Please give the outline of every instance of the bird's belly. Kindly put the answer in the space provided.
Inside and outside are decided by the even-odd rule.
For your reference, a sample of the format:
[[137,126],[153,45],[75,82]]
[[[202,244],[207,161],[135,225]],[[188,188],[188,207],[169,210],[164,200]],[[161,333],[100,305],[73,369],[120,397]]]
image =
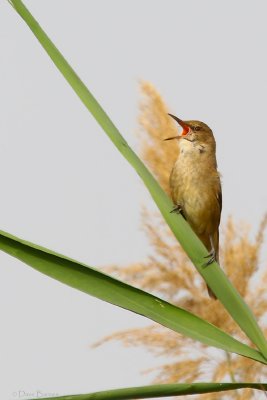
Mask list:
[[209,234],[215,231],[218,227],[220,220],[220,208],[216,194],[216,188],[218,180],[213,178],[206,172],[197,167],[192,168],[191,165],[178,165],[182,163],[177,163],[173,171],[171,179],[172,196],[175,203],[181,205],[184,213],[185,217],[196,233],[200,235],[205,234]]
[[212,201],[211,196],[203,195],[203,192],[200,192],[191,188],[189,191],[184,194],[182,201],[182,206],[184,210],[185,216],[187,220],[197,234],[209,234],[213,232],[219,226],[216,209],[218,208],[216,203]]

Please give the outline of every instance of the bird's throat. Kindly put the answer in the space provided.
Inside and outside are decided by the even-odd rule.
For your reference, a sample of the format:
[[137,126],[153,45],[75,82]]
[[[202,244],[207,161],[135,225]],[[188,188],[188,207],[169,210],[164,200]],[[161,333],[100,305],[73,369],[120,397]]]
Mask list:
[[194,158],[200,156],[198,155],[203,155],[206,151],[206,146],[196,141],[191,140],[186,138],[182,138],[179,142],[179,148],[181,155],[186,156],[190,156]]

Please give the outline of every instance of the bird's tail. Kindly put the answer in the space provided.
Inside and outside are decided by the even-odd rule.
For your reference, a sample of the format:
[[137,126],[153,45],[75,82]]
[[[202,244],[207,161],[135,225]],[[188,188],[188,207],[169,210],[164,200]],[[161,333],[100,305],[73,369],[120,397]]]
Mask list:
[[[213,245],[215,250],[215,257],[218,264],[219,264],[219,231],[218,228],[212,236]],[[207,285],[207,290],[210,298],[217,300],[217,298],[216,296],[211,289]]]
[[207,286],[207,290],[210,298],[215,299],[213,300],[217,300],[217,298],[213,291],[210,289],[208,285],[205,286]]

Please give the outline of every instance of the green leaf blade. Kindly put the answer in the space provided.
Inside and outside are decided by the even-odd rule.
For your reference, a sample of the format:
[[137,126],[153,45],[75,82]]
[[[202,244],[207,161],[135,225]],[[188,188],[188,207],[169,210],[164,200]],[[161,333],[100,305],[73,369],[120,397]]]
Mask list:
[[251,358],[262,363],[267,364],[265,358],[257,351],[238,341],[222,331],[218,328],[187,311],[173,305],[159,298],[116,279],[93,268],[39,246],[15,237],[5,232],[0,231],[0,250],[1,250],[25,263],[40,272],[67,285],[93,296],[151,319],[181,334],[188,336],[205,344],[242,355],[246,357]]
[[225,391],[249,388],[265,391],[267,390],[267,383],[187,383],[185,384],[167,384],[138,387],[118,389],[97,392],[89,394],[71,395],[57,397],[47,398],[47,400],[122,400],[143,399],[159,397],[181,396],[188,395],[202,394],[216,392],[225,392]]

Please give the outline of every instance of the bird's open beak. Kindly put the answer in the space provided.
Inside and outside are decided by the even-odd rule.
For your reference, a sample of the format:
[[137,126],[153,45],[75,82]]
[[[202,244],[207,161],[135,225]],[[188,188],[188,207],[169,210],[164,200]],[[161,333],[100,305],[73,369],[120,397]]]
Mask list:
[[182,134],[177,136],[172,137],[164,139],[166,142],[166,140],[179,139],[186,135],[187,135],[188,131],[189,133],[190,128],[184,121],[175,116],[171,114],[167,114],[171,117],[183,128]]

